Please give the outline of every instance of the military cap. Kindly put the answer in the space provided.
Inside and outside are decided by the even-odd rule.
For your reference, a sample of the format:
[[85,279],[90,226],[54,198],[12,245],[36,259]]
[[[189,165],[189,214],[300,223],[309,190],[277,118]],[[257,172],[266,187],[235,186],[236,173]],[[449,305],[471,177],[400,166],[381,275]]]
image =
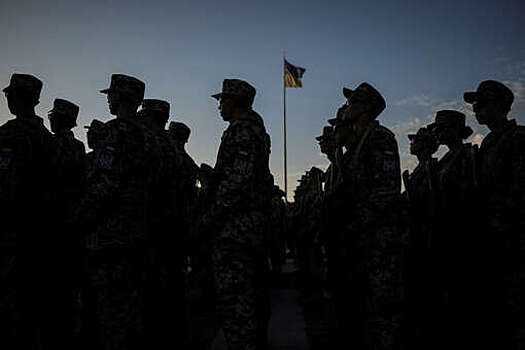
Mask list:
[[377,117],[386,107],[386,103],[384,99],[380,93],[371,85],[369,83],[363,82],[354,90],[347,88],[343,87],[343,94],[347,99],[351,103],[357,101],[367,102],[372,105],[374,117]]
[[479,100],[498,100],[509,105],[512,105],[514,99],[514,95],[512,91],[506,86],[498,81],[491,80],[487,80],[480,83],[476,91],[466,92],[464,94],[464,101],[471,104]]
[[310,176],[317,176],[315,175],[322,177],[324,174],[324,172],[318,168],[314,166],[308,172]]
[[180,122],[171,122],[168,129],[169,131],[172,135],[176,135],[178,137],[182,140],[186,141],[188,140],[191,133],[191,131],[189,127],[185,124]]
[[43,84],[41,80],[32,75],[26,74],[14,73],[11,77],[9,86],[5,87],[2,91],[6,93],[14,90],[22,91],[39,96],[41,92]]
[[322,135],[316,137],[316,139],[317,141],[321,141],[332,136],[333,134],[333,127],[331,126],[326,126],[324,127],[323,128]]
[[102,122],[96,119],[93,119],[90,125],[83,127],[89,130],[99,130],[105,127],[105,124]]
[[167,101],[156,99],[145,99],[142,101],[140,113],[141,112],[157,112],[164,117],[169,118],[170,105]]
[[443,124],[451,125],[459,127],[465,127],[466,118],[465,114],[458,111],[452,110],[441,110],[436,112],[435,122],[431,124],[432,128],[438,125]]
[[50,110],[49,113],[50,114],[54,113],[59,114],[72,119],[76,121],[79,111],[79,106],[69,101],[62,99],[55,99],[53,105],[53,109]]
[[145,87],[145,83],[134,77],[121,74],[112,74],[111,79],[110,87],[106,89],[100,90],[100,92],[106,94],[112,91],[116,91],[135,101],[142,101],[144,96]]
[[237,79],[224,79],[222,86],[222,92],[212,95],[212,97],[218,100],[224,95],[245,97],[247,100],[250,106],[252,105],[256,94],[256,89],[245,81]]
[[409,140],[411,141],[417,138],[418,139],[423,139],[427,138],[430,139],[435,137],[433,135],[429,129],[425,127],[421,127],[416,133],[417,134],[409,134],[407,135]]

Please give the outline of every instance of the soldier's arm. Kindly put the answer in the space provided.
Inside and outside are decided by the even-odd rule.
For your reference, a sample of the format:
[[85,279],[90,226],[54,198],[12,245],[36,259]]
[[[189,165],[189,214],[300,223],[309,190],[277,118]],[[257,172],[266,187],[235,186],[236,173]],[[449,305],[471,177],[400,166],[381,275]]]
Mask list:
[[214,204],[216,212],[221,215],[234,212],[242,208],[245,203],[246,194],[254,191],[257,184],[255,182],[257,157],[261,156],[258,151],[261,147],[258,143],[260,142],[250,129],[246,127],[238,126],[228,140],[224,151],[225,157],[219,182],[218,182],[215,202]]
[[400,163],[397,144],[393,135],[385,131],[371,135],[365,156],[365,184],[364,195],[360,198],[357,209],[357,218],[361,225],[373,224],[375,220],[380,220],[385,216],[391,214],[388,212],[394,208],[392,206],[399,197],[400,193],[401,178]]

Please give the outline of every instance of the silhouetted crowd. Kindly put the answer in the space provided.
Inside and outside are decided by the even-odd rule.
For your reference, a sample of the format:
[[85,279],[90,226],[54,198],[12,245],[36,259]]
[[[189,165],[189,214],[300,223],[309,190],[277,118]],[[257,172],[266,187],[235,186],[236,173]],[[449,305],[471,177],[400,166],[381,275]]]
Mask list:
[[[317,299],[331,300],[336,307],[337,329],[331,336],[341,349],[521,349],[525,347],[525,313],[523,309],[525,261],[525,129],[507,117],[515,95],[499,81],[483,81],[475,91],[464,93],[464,101],[472,106],[478,122],[491,130],[478,147],[464,141],[472,134],[461,111],[438,110],[434,122],[409,135],[411,153],[419,160],[415,170],[401,174],[398,146],[394,134],[377,120],[387,105],[380,93],[367,82],[342,92],[346,100],[317,139],[330,164],[326,171],[313,167],[301,179],[292,203],[287,203],[269,170],[270,139],[261,116],[251,108],[257,91],[249,83],[236,79],[224,79],[221,92],[211,96],[218,101],[220,116],[229,124],[222,137],[214,168],[206,164],[197,166],[185,149],[191,130],[181,122],[168,122],[171,107],[167,101],[144,98],[145,84],[134,76],[112,74],[109,88],[99,91],[106,94],[110,113],[116,117],[106,122],[94,119],[87,128],[88,153],[73,133],[80,107],[68,100],[56,99],[49,114],[51,133],[35,113],[43,83],[29,74],[14,74],[4,91],[13,118],[0,127],[0,212],[3,216],[0,237],[0,349],[145,349],[194,348],[189,339],[188,290],[200,289],[200,303],[212,305],[229,350],[268,349],[268,324],[271,316],[270,285],[282,277],[289,257],[297,264],[295,283],[305,305]],[[441,144],[449,150],[440,160],[433,157]]]

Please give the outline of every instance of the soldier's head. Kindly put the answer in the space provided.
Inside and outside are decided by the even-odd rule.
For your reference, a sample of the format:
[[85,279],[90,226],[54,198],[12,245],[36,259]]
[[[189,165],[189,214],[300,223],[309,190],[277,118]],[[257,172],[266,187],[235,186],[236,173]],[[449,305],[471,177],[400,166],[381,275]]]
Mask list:
[[111,77],[110,87],[99,92],[107,94],[107,97],[110,113],[118,117],[131,117],[135,115],[138,108],[144,98],[145,84],[137,78],[121,74],[113,74]]
[[15,73],[11,77],[9,86],[3,89],[7,99],[9,111],[15,116],[34,115],[34,107],[38,104],[43,84],[39,79],[32,75]]
[[435,135],[431,132],[425,127],[423,127],[418,130],[416,134],[409,134],[408,137],[410,141],[410,153],[416,156],[420,159],[430,158],[438,149],[439,143]]
[[164,129],[167,122],[169,118],[170,105],[167,101],[155,99],[144,99],[141,105],[141,109],[137,113],[138,116],[142,123],[149,129],[155,132],[160,132]]
[[333,138],[335,147],[342,147],[348,143],[352,135],[352,129],[350,121],[346,112],[350,106],[349,102],[347,101],[340,107],[339,107],[335,118],[328,119],[328,123],[333,127]]
[[513,92],[503,84],[497,81],[488,80],[480,83],[476,91],[464,93],[464,101],[473,105],[473,109],[478,123],[489,126],[494,123],[505,119],[511,108],[514,98]]
[[352,125],[354,129],[359,129],[366,125],[371,121],[376,119],[386,107],[386,102],[380,93],[371,85],[363,81],[356,89],[352,90],[347,88],[343,88],[343,94],[347,99],[349,107],[345,111],[346,117]]
[[319,143],[320,148],[321,152],[329,157],[331,157],[335,151],[336,147],[335,140],[334,131],[332,126],[325,126],[323,129],[322,135],[316,137],[316,139]]
[[49,111],[48,116],[53,133],[70,130],[77,125],[76,121],[78,116],[79,111],[79,107],[75,104],[69,101],[62,99],[55,99],[53,105],[53,109]]
[[230,121],[247,111],[251,110],[256,93],[255,88],[245,81],[237,79],[224,79],[222,86],[222,92],[212,95],[212,97],[219,101],[219,109],[221,117],[226,121]]
[[88,129],[87,133],[87,137],[88,147],[91,149],[95,149],[100,141],[103,139],[105,130],[105,124],[102,122],[98,120],[94,119],[89,126],[85,126],[84,128]]
[[169,126],[168,131],[173,140],[182,144],[186,144],[188,142],[191,132],[190,128],[185,124],[181,122],[171,122]]
[[465,119],[466,119],[465,114],[454,110],[439,110],[436,114],[434,123],[430,124],[428,128],[436,137],[439,143],[440,144],[448,146],[450,148],[462,143],[466,139],[474,132],[470,127],[466,126]]

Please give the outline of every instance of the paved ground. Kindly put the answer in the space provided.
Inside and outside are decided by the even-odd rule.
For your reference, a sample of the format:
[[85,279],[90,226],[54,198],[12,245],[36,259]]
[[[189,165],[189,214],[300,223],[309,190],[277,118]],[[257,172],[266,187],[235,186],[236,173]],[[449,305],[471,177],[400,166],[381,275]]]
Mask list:
[[[301,298],[299,292],[294,288],[295,272],[293,261],[288,261],[283,270],[282,280],[271,291],[272,303],[272,315],[269,326],[269,338],[270,350],[301,350],[332,349],[337,347],[333,340],[333,331],[335,327],[335,314],[333,305],[330,299],[320,295],[310,298]],[[218,326],[213,309],[213,305],[205,305],[199,302],[190,306],[189,325],[192,350],[227,350],[224,337]]]
[[[310,350],[305,330],[305,325],[303,313],[298,301],[299,297],[298,292],[294,289],[289,288],[283,289],[272,289],[272,315],[269,326],[269,342],[271,350]],[[217,350],[226,350],[226,347],[222,332],[221,331],[215,340],[212,349]]]

